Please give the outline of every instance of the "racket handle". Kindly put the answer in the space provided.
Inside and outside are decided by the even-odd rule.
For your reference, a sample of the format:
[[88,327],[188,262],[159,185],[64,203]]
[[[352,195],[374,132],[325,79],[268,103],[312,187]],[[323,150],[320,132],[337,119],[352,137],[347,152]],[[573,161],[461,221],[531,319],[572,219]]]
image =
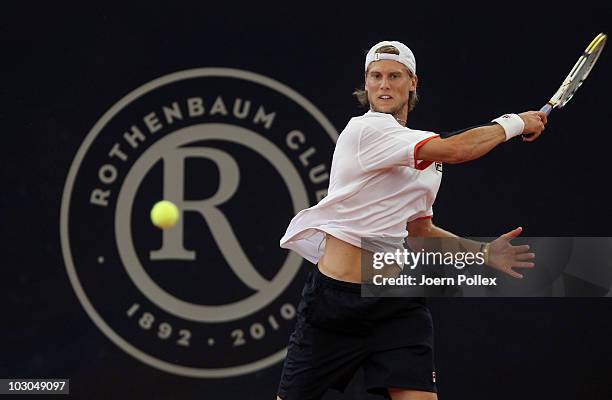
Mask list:
[[540,110],[540,112],[543,112],[548,116],[552,110],[553,107],[548,103],[547,102]]

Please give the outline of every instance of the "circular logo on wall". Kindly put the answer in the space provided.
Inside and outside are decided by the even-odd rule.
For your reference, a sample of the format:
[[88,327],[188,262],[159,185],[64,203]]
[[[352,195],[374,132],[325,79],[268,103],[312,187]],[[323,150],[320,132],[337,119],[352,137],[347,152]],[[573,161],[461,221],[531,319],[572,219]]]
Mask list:
[[[305,262],[299,255],[279,248],[279,240],[292,216],[324,198],[329,180],[329,166],[338,133],[322,113],[304,97],[275,80],[243,70],[220,68],[200,68],[174,73],[149,82],[127,95],[108,110],[88,133],[73,162],[64,189],[60,221],[62,250],[70,281],[87,314],[109,339],[135,358],[158,369],[184,376],[214,378],[248,374],[283,360],[288,339],[295,322],[297,303],[307,268],[300,268]],[[181,210],[178,224],[163,231],[153,226],[148,216],[153,205],[161,199],[172,201]]]

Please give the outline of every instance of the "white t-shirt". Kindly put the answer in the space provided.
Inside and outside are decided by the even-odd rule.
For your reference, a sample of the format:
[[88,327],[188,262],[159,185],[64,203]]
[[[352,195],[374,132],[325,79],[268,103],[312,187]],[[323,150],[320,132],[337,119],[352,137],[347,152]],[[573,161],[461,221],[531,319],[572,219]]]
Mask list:
[[315,206],[301,211],[293,218],[280,242],[281,247],[293,250],[311,262],[316,264],[325,251],[325,233],[361,248],[361,239],[365,237],[390,238],[405,238],[408,234],[406,227],[407,221],[433,216],[433,206],[441,181],[441,164],[415,160],[415,155],[418,148],[429,140],[439,136],[431,132],[410,129],[402,126],[389,114],[369,111],[363,116],[352,118],[340,135],[333,154],[328,195]]

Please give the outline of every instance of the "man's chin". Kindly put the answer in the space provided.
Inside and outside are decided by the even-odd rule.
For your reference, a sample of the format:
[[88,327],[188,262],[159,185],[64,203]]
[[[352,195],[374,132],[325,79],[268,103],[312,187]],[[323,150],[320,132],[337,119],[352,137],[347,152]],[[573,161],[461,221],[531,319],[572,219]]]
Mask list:
[[383,113],[393,114],[397,112],[397,107],[393,107],[392,105],[382,106],[371,105],[371,107],[372,111],[376,112]]

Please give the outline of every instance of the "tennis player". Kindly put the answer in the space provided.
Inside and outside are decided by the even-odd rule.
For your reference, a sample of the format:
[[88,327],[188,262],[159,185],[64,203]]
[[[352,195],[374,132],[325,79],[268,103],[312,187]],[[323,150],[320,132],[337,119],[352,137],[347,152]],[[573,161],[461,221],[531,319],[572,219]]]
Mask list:
[[432,224],[433,206],[442,176],[440,163],[463,163],[481,157],[498,145],[522,134],[525,141],[533,141],[541,134],[547,121],[546,114],[536,111],[503,115],[489,123],[443,139],[433,132],[406,128],[408,114],[417,102],[416,58],[408,47],[398,41],[383,41],[372,47],[365,58],[365,90],[357,90],[354,95],[370,109],[363,116],[352,118],[339,136],[333,156],[328,195],[315,206],[301,211],[294,217],[280,243],[281,247],[293,250],[318,266],[309,273],[300,301],[295,329],[290,338],[278,393],[280,400],[301,400],[320,399],[329,387],[343,391],[357,369],[363,367],[367,391],[395,400],[437,399],[433,350],[433,327],[430,313],[423,298],[381,297],[362,297],[360,293],[361,275],[361,239],[365,237],[454,237],[473,253],[484,249],[488,254],[488,265],[518,278],[523,277],[511,268],[531,268],[534,254],[528,252],[528,246],[513,246],[509,241],[520,234],[521,228],[517,228],[488,243],[480,243],[460,238]]

